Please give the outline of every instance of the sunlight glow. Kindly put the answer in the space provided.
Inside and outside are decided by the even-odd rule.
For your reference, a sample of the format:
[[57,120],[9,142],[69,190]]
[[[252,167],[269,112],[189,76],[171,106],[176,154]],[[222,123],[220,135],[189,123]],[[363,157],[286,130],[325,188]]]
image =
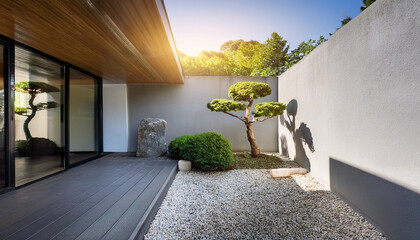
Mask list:
[[234,0],[165,0],[166,7],[177,49],[190,56],[197,56],[202,51],[219,51],[220,46],[226,41],[242,39],[246,41],[255,40],[261,43],[265,42],[272,32],[276,32],[289,42],[290,49],[296,48],[301,42],[310,39],[318,39],[322,35],[327,38],[341,25],[341,21],[345,15],[355,18],[360,12],[361,0],[336,1],[332,0],[324,1],[302,0],[297,1],[293,0],[263,0],[259,1],[249,0],[238,1]]

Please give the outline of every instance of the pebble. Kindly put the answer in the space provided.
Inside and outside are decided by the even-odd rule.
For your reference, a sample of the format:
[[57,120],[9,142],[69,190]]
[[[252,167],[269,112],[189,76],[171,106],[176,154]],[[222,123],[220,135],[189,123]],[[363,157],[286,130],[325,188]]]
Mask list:
[[344,202],[309,175],[295,175],[290,178],[278,179],[272,179],[266,170],[234,170],[225,172],[182,172],[178,173],[144,239],[384,239],[386,238],[361,216],[354,211]]

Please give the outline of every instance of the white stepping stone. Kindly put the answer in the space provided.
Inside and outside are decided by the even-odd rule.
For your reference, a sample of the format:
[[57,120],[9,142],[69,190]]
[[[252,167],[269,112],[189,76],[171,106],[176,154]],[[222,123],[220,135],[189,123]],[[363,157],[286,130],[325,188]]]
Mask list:
[[299,174],[306,174],[307,172],[307,170],[303,168],[282,168],[280,169],[273,169],[269,171],[271,176],[274,178],[284,178],[292,176],[290,175]]

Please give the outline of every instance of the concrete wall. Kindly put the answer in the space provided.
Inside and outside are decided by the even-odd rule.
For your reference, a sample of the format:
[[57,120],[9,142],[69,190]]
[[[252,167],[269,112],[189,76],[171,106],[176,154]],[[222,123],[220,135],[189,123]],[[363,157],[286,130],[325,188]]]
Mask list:
[[104,152],[127,152],[128,148],[128,123],[127,100],[127,85],[123,84],[109,84],[106,82],[104,82],[103,89],[103,136]]
[[[129,151],[133,152],[136,151],[137,136],[137,129],[140,122],[143,118],[161,118],[166,120],[168,124],[167,129],[167,143],[180,136],[212,131],[220,133],[230,141],[234,151],[244,151],[250,149],[246,136],[246,130],[244,124],[237,119],[222,113],[212,112],[206,108],[207,103],[213,99],[218,98],[228,98],[228,90],[231,85],[240,81],[257,81],[267,83],[271,86],[273,90],[271,95],[257,100],[266,101],[277,101],[277,77],[264,78],[256,77],[185,77],[185,83],[181,85],[128,85],[129,140]],[[261,123],[254,124],[256,137],[262,151],[278,151],[277,136],[277,123],[276,119],[271,119]],[[245,112],[236,112],[242,114]]]
[[420,166],[419,162],[420,152],[420,44],[420,0],[382,0],[375,3],[332,36],[299,63],[279,77],[279,101],[287,103],[295,98],[298,106],[295,123],[297,128],[304,122],[301,134],[307,136],[311,133],[315,150],[313,153],[299,136],[294,138],[285,126],[287,118],[280,119],[279,132],[279,146],[282,151],[294,157],[311,169],[311,174],[327,185],[365,215],[389,236],[396,239],[420,239]]

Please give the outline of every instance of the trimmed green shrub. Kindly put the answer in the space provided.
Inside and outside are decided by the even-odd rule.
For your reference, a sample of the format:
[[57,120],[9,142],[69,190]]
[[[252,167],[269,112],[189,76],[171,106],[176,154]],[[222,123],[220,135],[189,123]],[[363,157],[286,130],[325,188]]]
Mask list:
[[270,95],[272,91],[271,87],[267,84],[258,82],[243,81],[245,82],[239,82],[233,85],[229,88],[229,91],[228,96],[236,101],[245,101],[247,102],[256,99],[260,97],[264,97]]
[[245,111],[246,109],[246,107],[244,103],[241,103],[230,100],[222,99],[214,99],[209,103],[207,104],[207,108],[213,111],[220,111],[224,112],[235,111]]
[[187,139],[191,136],[182,136],[180,137],[179,137],[170,142],[168,146],[168,150],[172,158],[179,159],[183,158],[182,157],[181,152],[185,151],[186,145],[186,143]]
[[169,152],[172,157],[178,159],[182,159],[192,161],[193,166],[200,169],[209,171],[226,169],[232,165],[234,160],[231,150],[231,146],[228,140],[224,138],[220,133],[209,132],[188,136],[182,136],[172,141],[169,145]]

